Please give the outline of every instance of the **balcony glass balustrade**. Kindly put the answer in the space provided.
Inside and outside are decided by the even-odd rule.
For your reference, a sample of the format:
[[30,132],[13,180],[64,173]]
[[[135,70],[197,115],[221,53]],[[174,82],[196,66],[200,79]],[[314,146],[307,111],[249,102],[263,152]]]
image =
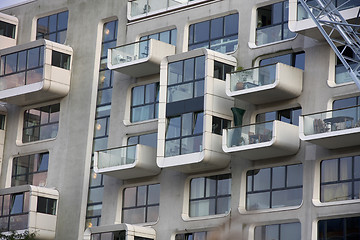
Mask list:
[[360,137],[360,105],[351,107],[304,115],[300,117],[300,138],[305,141],[322,146],[329,149],[335,149],[345,147],[357,146],[360,145],[359,141]]
[[247,125],[226,129],[227,133],[226,135],[227,137],[227,147],[229,148],[233,147],[250,145],[251,144],[267,142],[272,140],[273,125],[273,121],[269,122],[267,122],[255,124]]
[[129,145],[131,146],[126,146],[122,147],[103,150],[97,152],[98,156],[98,161],[97,165],[98,169],[102,169],[112,167],[121,166],[129,164],[133,164],[135,162],[136,150],[136,145]]
[[158,40],[152,39],[147,39],[136,42],[115,47],[108,50],[108,58],[107,65],[109,69],[113,70],[135,77],[140,77],[159,73],[161,60],[165,57],[175,54],[175,46]]
[[231,91],[236,91],[246,89],[272,84],[275,82],[276,76],[276,69],[277,65],[275,64],[271,64],[273,65],[269,65],[248,69],[239,71],[231,73],[230,76],[230,85]]
[[266,65],[249,69],[234,72],[227,74],[226,85],[226,92],[228,96],[237,98],[238,99],[255,104],[261,104],[298,97],[302,93],[303,72],[301,69],[281,63],[276,63],[274,64]]
[[277,120],[271,121],[247,125],[226,129],[223,132],[223,142],[222,147],[224,152],[230,153],[241,158],[245,158],[250,160],[254,160],[293,155],[299,150],[299,131],[297,126]]
[[111,49],[111,63],[112,65],[116,65],[128,62],[131,62],[140,59],[147,58],[149,54],[149,47],[150,39],[146,39],[148,40],[144,40],[137,42],[133,43],[124,45],[117,47]]
[[132,145],[102,150],[95,152],[94,161],[94,168],[95,172],[115,177],[121,179],[128,179],[140,177],[157,175],[161,171],[156,164],[156,148],[151,147],[139,144],[135,145]]
[[317,134],[321,133],[332,132],[360,127],[360,106],[354,106],[356,107],[345,108],[317,113],[305,115],[303,116],[304,134],[306,136]]
[[210,0],[130,0],[128,4],[129,4],[128,8],[130,8],[128,12],[130,13],[128,17],[130,20],[138,17],[142,17],[155,14],[160,12],[164,12],[167,11],[188,5],[200,2],[205,2]]

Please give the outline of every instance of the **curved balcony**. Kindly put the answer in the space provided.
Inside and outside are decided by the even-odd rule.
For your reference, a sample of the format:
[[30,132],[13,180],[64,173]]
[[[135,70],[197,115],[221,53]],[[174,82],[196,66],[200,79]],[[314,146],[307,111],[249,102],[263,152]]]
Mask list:
[[0,232],[4,234],[14,231],[27,231],[36,233],[36,239],[55,239],[55,235],[57,215],[57,202],[59,198],[58,190],[28,185],[13,187],[0,190],[0,209],[3,209],[0,212]]
[[9,103],[19,105],[25,105],[52,100],[66,96],[70,88],[71,65],[72,49],[68,46],[42,39],[22,45],[0,50],[1,59],[0,72],[0,100]]
[[16,45],[17,34],[18,20],[16,17],[5,14],[0,12],[0,50],[3,49],[11,47]]
[[128,0],[128,16],[127,16],[129,20],[133,20],[140,19],[146,17],[155,15],[185,7],[205,2],[212,1],[214,0]]
[[132,145],[121,147],[104,150],[99,151],[95,152],[94,161],[94,168],[95,172],[115,177],[121,179],[128,179],[149,176],[157,175],[160,171],[156,164],[156,149],[145,145],[138,144],[136,145]]
[[[323,35],[322,35],[313,21],[308,15],[306,11],[297,0],[289,0],[289,19],[288,23],[289,29],[293,32],[299,33],[312,38],[323,41],[324,39]],[[360,1],[356,0],[349,0],[345,1],[336,1],[337,7],[339,7],[340,12],[343,17],[350,23],[356,24],[356,20],[360,9]],[[307,1],[310,6],[315,6],[312,8],[310,8],[315,15],[319,12],[316,8],[316,1],[312,0]]]
[[223,130],[223,142],[222,147],[224,152],[233,154],[240,157],[252,160],[264,159],[269,158],[293,155],[298,151],[300,144],[298,133],[298,127],[281,121],[276,120],[269,122],[259,123],[226,129]]
[[300,127],[300,138],[305,141],[322,146],[329,149],[335,149],[344,147],[348,147],[360,145],[360,121],[359,116],[360,106],[355,106],[353,107],[345,108],[304,115],[300,116],[299,129]]
[[268,65],[235,72],[227,74],[226,85],[226,92],[228,96],[249,102],[255,104],[261,104],[298,97],[302,93],[303,75],[303,70],[280,63]]
[[140,77],[155,74],[160,72],[160,64],[162,59],[167,56],[175,54],[175,46],[153,39],[144,40],[124,45],[109,49],[108,52],[108,58],[107,65],[109,69],[117,71],[128,75],[134,77]]

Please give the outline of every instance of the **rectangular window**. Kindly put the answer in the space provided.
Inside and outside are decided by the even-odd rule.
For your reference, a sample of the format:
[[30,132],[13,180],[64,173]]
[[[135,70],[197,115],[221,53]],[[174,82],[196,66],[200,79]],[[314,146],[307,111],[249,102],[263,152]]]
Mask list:
[[320,220],[318,223],[318,240],[330,240],[337,239],[346,240],[359,239],[360,237],[360,217],[350,217],[346,218],[338,218],[334,219]]
[[187,59],[185,60],[174,62],[168,64],[168,76],[167,99],[167,103],[170,103],[204,96],[204,89],[205,67],[205,56],[199,56],[199,57]]
[[6,115],[0,114],[0,130],[5,130],[5,127]]
[[246,208],[248,210],[254,210],[276,208],[290,206],[297,206],[301,204],[302,200],[302,164],[298,164],[294,165],[290,165],[268,168],[247,171],[247,185]]
[[332,115],[332,118],[341,117],[345,117],[351,119],[350,123],[342,122],[335,123],[337,129],[342,129],[354,127],[359,127],[360,125],[360,97],[359,96],[355,97],[354,97],[336,100],[333,103],[333,109],[339,111],[334,111]]
[[159,90],[159,83],[154,83],[135,87],[132,89],[131,110],[131,122],[137,122],[147,120],[154,119],[158,117]]
[[65,43],[66,39],[68,23],[68,11],[64,11],[59,13],[40,18],[37,21],[37,34],[36,38],[39,39],[46,39],[63,44]]
[[148,146],[155,148],[157,148],[157,133],[149,133],[151,134],[146,134],[135,136],[129,137],[128,140],[127,145],[131,145],[140,144]]
[[212,133],[219,134],[217,135],[222,135],[223,129],[226,129],[231,127],[231,121],[226,119],[221,118],[214,116],[212,118]]
[[34,83],[39,82],[43,80],[44,53],[44,47],[42,46],[37,47],[1,56],[0,75],[0,79],[2,84],[0,84],[0,90],[4,90],[21,86]]
[[203,121],[204,116],[203,112],[199,112],[195,113],[189,112],[191,113],[185,113],[179,116],[173,117],[168,119],[168,124],[166,133],[165,148],[165,157],[187,154],[197,152],[201,152],[202,150]]
[[296,53],[291,53],[263,59],[261,60],[260,61],[259,65],[262,66],[278,63],[278,62],[291,66],[304,70],[305,68],[305,52],[298,52]]
[[28,228],[28,224],[29,202],[30,198],[29,197],[29,192],[25,192],[21,193],[3,195],[0,195],[0,232],[23,230]]
[[354,156],[350,157],[346,157],[326,160],[321,161],[321,180],[320,184],[321,188],[320,198],[321,202],[328,202],[345,200],[358,199],[360,198],[360,156]]
[[67,54],[61,53],[53,50],[52,53],[52,66],[54,66],[62,68],[68,70],[70,69],[70,62],[71,56]]
[[234,68],[233,66],[216,61],[214,61],[214,78],[220,79],[222,80],[226,80],[226,74],[232,72]]
[[57,135],[59,123],[60,103],[52,105],[26,110],[24,114],[23,136],[22,139],[24,143],[42,140],[46,139],[55,138]]
[[46,186],[47,173],[48,169],[49,153],[45,152],[46,153],[40,153],[29,155],[14,158],[13,160],[12,175],[11,186],[28,185],[42,186]]
[[194,232],[190,233],[176,234],[175,239],[176,240],[210,240],[219,239],[219,236],[217,231],[203,231],[199,232]]
[[298,108],[293,108],[276,111],[263,113],[257,115],[256,118],[256,122],[261,123],[259,122],[264,122],[277,120],[291,124],[298,126],[299,126],[299,116],[300,116],[302,112],[302,108],[300,107],[296,107]]
[[[336,58],[335,75],[335,83],[338,84],[349,82],[351,82],[353,81],[347,70],[338,57]],[[350,65],[354,70],[358,64],[358,63],[360,60],[354,53],[350,48],[338,47],[338,49],[347,60]],[[350,59],[353,59],[353,61],[350,61]]]
[[189,216],[192,217],[196,217],[205,216],[228,213],[230,211],[231,189],[231,175],[229,174],[220,175],[207,177],[193,178],[190,183]]
[[279,41],[292,38],[296,36],[296,34],[290,31],[288,27],[288,23],[289,1],[283,1],[277,3],[258,8],[257,11],[257,17],[256,40],[256,45],[261,45],[265,44]]
[[177,29],[170,29],[172,30],[161,31],[163,32],[155,33],[150,35],[142,36],[140,39],[140,41],[149,39],[153,39],[161,41],[172,45],[176,46],[177,34]]
[[189,26],[189,42],[188,46],[189,50],[200,48],[206,48],[223,53],[233,52],[237,49],[238,43],[238,13],[214,19],[193,24]]
[[279,224],[267,225],[259,226],[255,227],[254,239],[257,240],[285,240],[289,239],[294,240],[301,240],[301,224],[296,222],[294,223],[289,223]]
[[3,36],[15,39],[15,37],[16,25],[11,24],[3,21],[0,21],[0,35]]
[[42,197],[38,197],[37,207],[37,211],[38,213],[42,213],[52,215],[56,215],[56,206],[57,200],[55,199],[48,198]]
[[158,218],[159,211],[160,189],[160,184],[151,184],[153,185],[148,185],[126,188],[124,189],[123,194],[122,220],[123,223],[127,223],[131,224],[151,222],[156,222]]

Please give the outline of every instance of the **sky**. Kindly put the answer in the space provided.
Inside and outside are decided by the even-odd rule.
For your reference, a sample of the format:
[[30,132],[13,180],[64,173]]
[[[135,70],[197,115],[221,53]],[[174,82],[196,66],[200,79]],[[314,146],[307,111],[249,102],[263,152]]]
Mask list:
[[8,7],[8,6],[17,5],[24,2],[28,2],[30,0],[0,0],[0,9],[2,9]]

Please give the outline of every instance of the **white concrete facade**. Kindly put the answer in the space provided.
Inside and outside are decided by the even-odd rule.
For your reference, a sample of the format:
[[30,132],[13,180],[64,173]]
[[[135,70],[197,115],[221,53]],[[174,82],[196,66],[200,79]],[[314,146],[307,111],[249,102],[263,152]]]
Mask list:
[[[232,239],[255,240],[255,228],[259,226],[298,222],[301,226],[300,235],[293,239],[318,240],[318,221],[326,219],[360,217],[360,196],[345,200],[322,202],[321,171],[323,160],[336,159],[360,155],[359,127],[354,119],[352,129],[343,129],[338,132],[327,132],[312,136],[304,136],[304,116],[314,113],[331,111],[336,100],[360,96],[359,90],[353,82],[335,83],[336,56],[309,20],[296,21],[296,0],[290,0],[289,29],[297,32],[296,36],[261,45],[256,45],[257,8],[281,2],[277,0],[207,0],[182,1],[178,4],[165,4],[173,1],[154,0],[159,4],[149,9],[150,0],[60,0],[55,1],[39,0],[2,10],[0,19],[16,25],[16,46],[0,47],[0,53],[37,43],[37,19],[68,11],[66,39],[63,44],[53,43],[72,57],[70,72],[52,71],[49,77],[62,81],[66,79],[67,89],[66,93],[43,98],[36,96],[36,101],[26,101],[5,103],[0,112],[6,116],[6,123],[0,133],[0,190],[12,194],[15,162],[20,157],[49,152],[46,183],[39,191],[44,188],[56,196],[56,219],[49,224],[50,239],[90,240],[92,235],[120,231],[125,231],[126,240],[141,237],[160,240],[181,240],[180,235],[197,232],[216,231],[223,235],[214,239]],[[101,188],[100,201],[101,220],[100,226],[90,225],[86,222],[86,216],[93,213],[87,208],[89,193],[93,152],[93,139],[96,134],[96,121],[98,101],[99,72],[101,65],[103,30],[105,23],[117,20],[117,47],[137,42],[141,37],[173,29],[177,29],[176,46],[152,40],[154,48],[151,53],[154,64],[136,66],[127,61],[125,71],[113,71],[110,120],[105,134],[108,138],[106,149],[127,148],[129,138],[157,132],[157,150],[139,144],[140,148],[133,165],[111,166],[107,175],[105,167]],[[168,65],[173,62],[182,61],[199,56],[205,56],[205,72],[203,106],[202,150],[194,153],[165,157],[166,136],[169,120],[167,104]],[[287,166],[302,164],[302,180],[300,204],[253,210],[248,209],[248,178],[252,170]],[[245,110],[242,120],[242,125],[256,124],[258,114],[300,107],[302,109],[299,127],[276,120],[271,142],[232,147],[226,146],[226,135],[214,134],[214,117],[232,121],[231,126],[235,126],[231,106]],[[272,57],[305,52],[305,69],[301,70],[280,63],[276,65],[277,81],[267,94],[255,88],[241,90],[230,93],[230,80],[214,78],[214,61],[242,69],[249,69],[260,66],[262,60]],[[190,29],[193,24],[218,18],[224,18],[232,14],[238,14],[237,46],[234,51],[223,53],[203,48],[189,51]],[[217,176],[231,174],[231,195],[228,211],[202,216],[190,216],[191,183],[193,179]],[[127,189],[156,184],[160,184],[157,221],[133,223],[124,222],[125,215],[123,209],[127,203],[124,198]],[[24,143],[22,139],[26,111],[59,104],[57,136]],[[159,82],[158,117],[136,122],[131,120],[133,105],[133,88]],[[360,7],[344,10],[351,20]],[[147,5],[132,9],[137,1]],[[244,95],[251,92],[249,99]]]

